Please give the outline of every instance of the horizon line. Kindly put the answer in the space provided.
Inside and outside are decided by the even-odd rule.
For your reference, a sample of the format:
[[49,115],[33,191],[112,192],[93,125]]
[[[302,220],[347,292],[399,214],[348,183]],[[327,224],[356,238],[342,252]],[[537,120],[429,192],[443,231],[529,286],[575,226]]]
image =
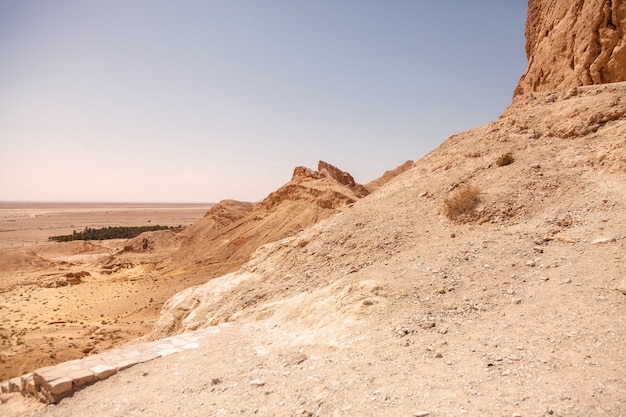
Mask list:
[[176,204],[183,205],[215,205],[219,202],[199,202],[187,201],[183,202],[165,201],[123,201],[119,200],[115,201],[89,200],[84,201],[74,200],[0,200],[0,204],[124,204],[147,205],[165,205],[167,204],[172,205]]

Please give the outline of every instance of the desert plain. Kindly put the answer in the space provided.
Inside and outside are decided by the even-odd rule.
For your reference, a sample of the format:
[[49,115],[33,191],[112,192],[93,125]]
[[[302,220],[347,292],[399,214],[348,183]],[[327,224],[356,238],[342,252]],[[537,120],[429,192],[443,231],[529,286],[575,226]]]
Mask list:
[[162,204],[1,202],[0,207],[0,379],[6,379],[36,368],[98,352],[148,332],[164,301],[189,284],[168,280],[167,276],[154,279],[146,266],[136,267],[131,261],[108,269],[104,267],[110,257],[124,249],[125,239],[95,241],[49,242],[48,237],[70,234],[88,227],[96,229],[111,226],[187,226],[202,218],[212,204]]

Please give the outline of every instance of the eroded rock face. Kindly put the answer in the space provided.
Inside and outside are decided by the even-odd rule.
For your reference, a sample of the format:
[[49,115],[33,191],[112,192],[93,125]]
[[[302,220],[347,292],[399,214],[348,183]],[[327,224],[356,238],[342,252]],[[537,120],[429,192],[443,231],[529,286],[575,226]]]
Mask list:
[[515,96],[536,91],[566,90],[572,87],[626,81],[626,0],[530,0],[525,31],[526,39],[526,52],[528,59],[528,67],[514,92]]

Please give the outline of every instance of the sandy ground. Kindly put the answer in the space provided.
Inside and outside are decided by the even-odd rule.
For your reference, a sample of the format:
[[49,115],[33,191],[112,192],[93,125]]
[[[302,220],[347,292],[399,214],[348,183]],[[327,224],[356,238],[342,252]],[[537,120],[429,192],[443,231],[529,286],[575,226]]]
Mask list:
[[6,379],[40,367],[97,352],[141,335],[150,329],[162,303],[174,293],[186,287],[189,283],[172,280],[172,276],[153,277],[151,264],[134,265],[130,263],[108,269],[104,267],[110,256],[123,248],[125,240],[55,243],[47,243],[48,236],[66,234],[89,227],[157,225],[188,225],[203,217],[211,205],[160,205],[1,203],[0,211],[0,379]]

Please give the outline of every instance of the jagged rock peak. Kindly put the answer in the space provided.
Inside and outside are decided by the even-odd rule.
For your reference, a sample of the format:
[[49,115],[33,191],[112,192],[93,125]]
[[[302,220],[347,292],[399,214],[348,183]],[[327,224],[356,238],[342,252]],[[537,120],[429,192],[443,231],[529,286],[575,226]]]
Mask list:
[[307,178],[318,179],[322,177],[322,175],[318,172],[306,167],[302,166],[297,166],[294,170],[292,177],[292,181],[299,179]]
[[515,90],[514,96],[537,91],[567,90],[573,87],[626,81],[626,0],[529,0],[528,15],[525,31],[526,39],[526,53],[528,60],[528,67]]
[[318,172],[322,174],[333,179],[339,183],[348,187],[353,188],[356,184],[355,180],[349,173],[345,172],[334,166],[330,164],[320,160],[318,164]]
[[350,174],[326,162],[320,160],[318,163],[318,169],[315,171],[307,167],[299,166],[295,168],[292,177],[292,181],[308,178],[315,179],[328,178],[350,189],[357,194],[358,197],[366,196],[369,192],[364,186],[356,182]]

